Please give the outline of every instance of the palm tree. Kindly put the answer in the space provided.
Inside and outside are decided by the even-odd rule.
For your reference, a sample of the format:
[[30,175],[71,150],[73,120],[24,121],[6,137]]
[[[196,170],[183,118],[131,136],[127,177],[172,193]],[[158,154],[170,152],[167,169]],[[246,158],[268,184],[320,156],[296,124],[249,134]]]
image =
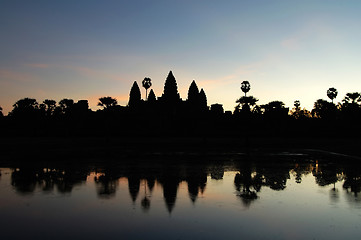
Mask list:
[[333,88],[329,88],[327,91],[327,95],[331,100],[333,104],[333,99],[334,99],[336,98],[338,93],[337,90],[338,89],[336,89],[332,87]]
[[250,87],[250,83],[247,81],[243,81],[241,84],[241,90],[245,93],[245,97],[248,91],[249,93]]
[[296,110],[298,110],[300,106],[300,101],[299,100],[295,100],[294,103],[294,107],[295,105]]
[[147,77],[146,76],[142,82],[142,86],[146,89],[146,100],[147,98],[147,90],[152,86],[151,79]]

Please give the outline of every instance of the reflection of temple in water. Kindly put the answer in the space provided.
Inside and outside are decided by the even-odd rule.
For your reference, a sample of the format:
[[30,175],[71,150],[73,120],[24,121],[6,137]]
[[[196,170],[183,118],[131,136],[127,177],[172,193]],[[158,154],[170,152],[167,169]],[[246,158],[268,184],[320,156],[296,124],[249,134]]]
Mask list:
[[[176,205],[179,187],[182,182],[186,183],[188,195],[191,202],[195,204],[200,194],[205,194],[208,177],[221,182],[226,168],[223,163],[211,164],[202,163],[202,164],[178,164],[171,165],[165,164],[154,167],[122,164],[98,168],[78,167],[43,168],[39,167],[22,167],[13,169],[11,175],[11,184],[18,194],[30,194],[37,190],[49,193],[55,191],[60,194],[68,194],[72,192],[74,187],[87,181],[89,175],[93,176],[98,198],[108,199],[114,197],[118,189],[120,178],[127,179],[129,196],[133,204],[139,204],[144,211],[150,211],[152,204],[152,196],[155,185],[161,186],[162,194],[167,211],[171,213]],[[312,174],[318,186],[330,186],[330,201],[337,201],[340,196],[340,192],[343,188],[344,194],[350,203],[355,204],[361,203],[360,193],[361,189],[361,168],[357,165],[338,164],[337,162],[313,161],[300,161],[296,160],[279,162],[270,160],[271,161],[240,161],[226,169],[236,171],[233,184],[235,189],[243,204],[248,207],[259,198],[259,194],[262,188],[266,187],[276,191],[283,191],[286,187],[288,181],[292,175],[297,183],[301,183],[304,176]],[[342,181],[342,188],[338,189],[335,184]]]

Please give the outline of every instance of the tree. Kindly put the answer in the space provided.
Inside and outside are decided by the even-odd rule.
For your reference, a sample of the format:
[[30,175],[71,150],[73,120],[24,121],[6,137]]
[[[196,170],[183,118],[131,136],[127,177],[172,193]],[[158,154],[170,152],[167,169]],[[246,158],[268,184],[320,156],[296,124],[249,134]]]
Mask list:
[[353,104],[358,104],[356,103],[361,102],[361,94],[357,92],[352,92],[354,93],[347,93],[343,100],[344,103]]
[[130,95],[129,99],[128,106],[132,108],[138,106],[141,101],[141,95],[139,87],[136,81],[135,80],[130,91]]
[[331,100],[333,104],[333,101],[337,96],[338,93],[336,89],[332,87],[333,88],[329,88],[327,91],[327,95]]
[[251,106],[255,106],[257,101],[258,101],[258,99],[252,96],[242,96],[242,97],[236,100],[236,104],[237,102],[239,107],[240,104],[242,107],[242,108],[246,105]]
[[146,99],[148,99],[147,94],[147,90],[152,86],[151,79],[147,77],[146,76],[142,82],[142,86],[146,89]]
[[343,100],[342,99],[343,104],[339,107],[341,107],[341,112],[344,118],[350,121],[356,122],[360,120],[361,116],[361,105],[359,104],[361,101],[361,97],[360,93],[356,92],[352,93],[347,93]]
[[34,116],[39,109],[39,105],[36,99],[29,98],[25,98],[17,101],[13,106],[14,107],[10,114],[12,116],[19,117],[17,116],[26,117]]
[[318,99],[314,104],[314,108],[313,108],[311,113],[313,117],[318,118],[325,119],[329,118],[333,118],[335,116],[336,110],[337,110],[335,105],[334,104],[322,99]]
[[262,110],[263,108],[264,115],[275,119],[282,118],[288,116],[289,109],[287,108],[285,108],[285,104],[281,101],[272,101],[267,104],[261,105]]
[[44,109],[47,116],[49,116],[53,115],[56,107],[56,102],[55,100],[51,100],[47,99],[43,101],[43,103],[45,107],[45,109]]
[[114,98],[107,96],[108,97],[103,97],[99,98],[99,101],[97,105],[103,107],[105,109],[109,109],[109,108],[117,105],[117,100]]
[[72,99],[63,99],[59,101],[59,105],[61,113],[64,114],[69,114],[71,111],[74,105],[74,100]]
[[297,101],[294,101],[294,108],[290,111],[290,115],[296,119],[307,118],[311,117],[311,115],[309,111],[305,109],[305,108],[301,110],[300,104],[301,105],[299,100],[295,100]]
[[241,89],[245,94],[246,97],[247,92],[251,91],[250,90],[250,83],[247,81],[243,81],[241,84]]
[[299,110],[300,108],[300,101],[299,100],[295,100],[294,102],[294,106],[296,110]]

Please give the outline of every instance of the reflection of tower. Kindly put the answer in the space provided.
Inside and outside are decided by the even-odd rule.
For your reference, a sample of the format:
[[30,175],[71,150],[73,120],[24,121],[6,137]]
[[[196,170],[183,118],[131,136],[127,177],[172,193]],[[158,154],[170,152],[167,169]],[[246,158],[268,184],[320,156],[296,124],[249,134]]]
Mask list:
[[133,202],[135,202],[139,192],[140,184],[140,180],[139,178],[134,176],[130,176],[129,178],[128,176],[128,182],[129,192]]
[[163,187],[163,194],[168,212],[171,213],[175,205],[177,194],[178,187],[179,183],[180,182],[175,179],[168,179],[164,182]]
[[144,197],[141,202],[142,209],[145,211],[148,211],[150,208],[150,200],[147,195],[147,180],[144,179],[143,181],[144,185]]
[[204,192],[207,180],[207,173],[203,171],[201,170],[203,169],[197,169],[199,170],[197,174],[197,172],[191,173],[187,179],[189,196],[192,202],[194,203],[196,200],[200,191],[203,195],[203,191]]

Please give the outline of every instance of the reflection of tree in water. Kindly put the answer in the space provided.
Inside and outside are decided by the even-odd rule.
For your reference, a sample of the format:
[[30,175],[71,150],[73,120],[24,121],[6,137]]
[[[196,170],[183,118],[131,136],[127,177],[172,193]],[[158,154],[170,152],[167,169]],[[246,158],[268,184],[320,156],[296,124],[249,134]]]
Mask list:
[[349,165],[345,167],[345,180],[343,184],[343,188],[344,188],[346,192],[347,200],[351,203],[361,203],[361,197],[359,194],[361,190],[361,167],[360,165],[354,166],[356,165]]
[[222,164],[221,166],[220,164],[218,165],[212,166],[210,170],[211,175],[211,179],[219,180],[223,179],[224,172],[224,168]]
[[274,164],[272,165],[265,165],[260,167],[258,171],[263,176],[264,180],[264,185],[269,187],[274,190],[285,190],[287,181],[290,177],[290,167],[286,164]]
[[103,174],[99,176],[96,176],[94,180],[97,185],[97,189],[98,195],[99,197],[103,197],[107,198],[115,196],[118,180],[118,178],[115,178],[111,176],[108,175],[110,174]]
[[18,168],[13,170],[11,177],[11,185],[15,188],[17,192],[25,194],[33,192],[37,187],[41,188],[45,192],[49,192],[54,190],[55,185],[60,193],[66,193],[71,192],[74,185],[86,181],[87,175],[87,171],[82,169],[73,169],[67,168],[61,169],[57,169],[29,167]]
[[342,169],[339,168],[336,164],[326,163],[320,163],[316,162],[316,165],[312,172],[312,173],[315,178],[316,183],[320,186],[326,186],[332,184],[333,184],[333,188],[335,189],[335,182],[343,180],[344,175],[343,177]]
[[291,171],[292,174],[294,175],[296,183],[301,183],[302,181],[302,177],[307,175],[311,173],[313,169],[313,168],[312,164],[303,162],[300,162],[296,163],[294,168]]
[[11,176],[11,184],[15,189],[18,193],[26,194],[31,193],[35,190],[38,179],[37,178],[37,174],[38,170],[37,169],[27,168],[22,168],[20,169],[14,169]]
[[259,192],[261,188],[262,184],[263,177],[254,170],[251,165],[249,161],[241,163],[239,174],[238,172],[236,175],[234,181],[235,187],[237,191],[238,191],[243,203],[246,207],[249,207],[252,202],[258,198],[257,192]]

